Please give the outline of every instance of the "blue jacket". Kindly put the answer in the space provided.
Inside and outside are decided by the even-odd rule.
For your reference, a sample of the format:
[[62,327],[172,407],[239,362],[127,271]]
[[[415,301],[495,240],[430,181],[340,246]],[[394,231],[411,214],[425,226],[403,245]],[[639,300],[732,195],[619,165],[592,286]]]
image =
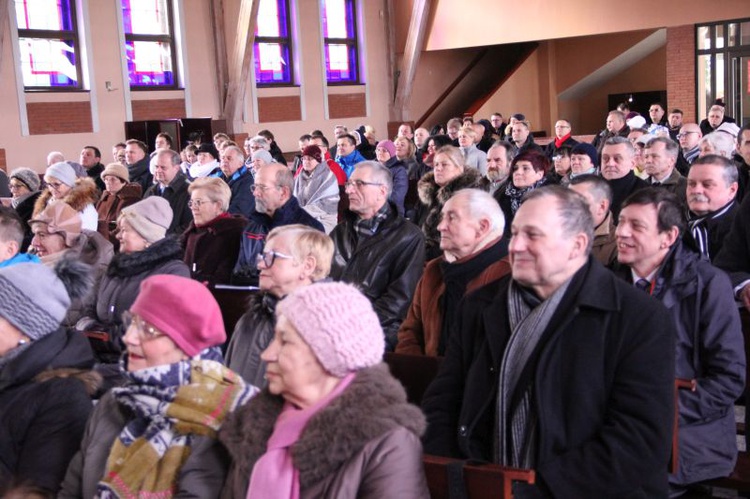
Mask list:
[[323,225],[301,208],[296,198],[292,196],[283,206],[276,210],[272,217],[254,210],[249,217],[249,222],[244,231],[242,237],[238,260],[233,271],[232,284],[258,286],[258,273],[256,265],[256,258],[263,250],[267,234],[275,227],[294,224],[302,224],[324,232]]
[[336,156],[335,160],[341,167],[345,173],[348,180],[353,172],[355,165],[366,160],[356,148],[352,153],[346,156]]
[[41,263],[41,261],[36,255],[25,253],[17,253],[15,256],[7,260],[0,262],[0,268],[6,267],[21,263]]
[[231,176],[227,178],[223,175],[220,177],[227,182],[231,190],[231,197],[228,209],[228,213],[242,215],[248,219],[255,210],[255,199],[252,187],[254,184],[254,178],[248,166],[244,165]]
[[404,217],[405,209],[405,200],[409,186],[409,179],[407,169],[403,161],[394,156],[385,163],[385,165],[390,171],[392,176],[393,186],[389,200],[395,204],[399,215]]
[[[725,274],[677,241],[663,263],[657,275],[652,294],[668,308],[677,328],[675,374],[677,378],[697,380],[696,392],[683,389],[679,390],[679,459],[678,472],[670,477],[670,483],[687,484],[729,475],[734,467],[737,453],[734,402],[744,391],[746,362],[740,318],[729,279]],[[618,272],[631,283],[633,274],[625,267]]]

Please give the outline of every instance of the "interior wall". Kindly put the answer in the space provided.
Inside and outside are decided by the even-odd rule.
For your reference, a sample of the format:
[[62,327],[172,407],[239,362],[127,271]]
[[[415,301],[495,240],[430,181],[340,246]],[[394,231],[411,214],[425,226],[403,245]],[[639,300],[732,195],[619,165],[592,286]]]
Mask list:
[[[7,169],[25,165],[39,172],[45,171],[47,152],[58,150],[68,159],[77,161],[83,145],[94,145],[102,150],[104,163],[111,161],[111,145],[124,139],[124,123],[132,101],[157,101],[165,99],[185,99],[187,106],[185,116],[169,116],[175,118],[221,118],[223,104],[218,91],[216,61],[209,1],[203,0],[180,0],[184,19],[184,54],[188,85],[184,90],[127,92],[127,77],[123,78],[117,14],[118,1],[82,0],[88,14],[91,40],[89,55],[93,68],[90,92],[24,92],[19,103],[16,87],[16,68],[9,29],[3,29],[2,62],[0,69],[1,112],[4,119],[0,123],[0,148],[6,148]],[[242,132],[253,134],[264,127],[273,131],[282,150],[296,151],[298,136],[318,128],[330,135],[336,123],[353,127],[367,123],[385,135],[388,107],[381,104],[388,99],[386,64],[386,28],[384,20],[385,0],[359,0],[360,48],[363,54],[361,68],[364,84],[340,87],[327,87],[324,82],[321,31],[319,20],[319,2],[315,0],[301,0],[294,3],[299,38],[294,46],[301,67],[299,85],[280,89],[259,89],[254,92],[249,88],[246,96],[245,119]],[[41,135],[22,135],[20,108],[25,110],[27,102],[85,102],[91,104],[91,118],[100,125],[91,132],[64,133]],[[301,120],[262,123],[255,119],[257,99],[266,96],[297,96]],[[227,52],[231,56],[236,33],[236,24],[241,0],[225,0],[225,13]],[[336,102],[347,102],[348,96],[354,96],[363,111],[346,118],[329,117],[325,114],[347,115]],[[112,91],[106,91],[105,82],[111,82]],[[331,100],[331,107],[326,108],[326,100]],[[338,98],[328,99],[329,94]]]

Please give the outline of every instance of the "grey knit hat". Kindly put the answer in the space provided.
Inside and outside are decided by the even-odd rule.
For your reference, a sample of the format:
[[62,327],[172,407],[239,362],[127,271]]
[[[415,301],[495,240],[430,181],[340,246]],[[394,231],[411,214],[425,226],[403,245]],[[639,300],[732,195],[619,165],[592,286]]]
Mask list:
[[54,270],[42,264],[37,263],[19,264],[0,269],[0,315],[32,340],[38,340],[58,329],[66,315],[72,299],[83,297],[90,291],[92,283],[91,267],[75,260],[63,258],[56,265]]
[[153,243],[165,237],[167,229],[169,228],[173,219],[173,211],[167,200],[158,196],[150,196],[132,205],[122,209],[120,219],[125,219],[135,231],[149,243]]
[[253,162],[256,159],[260,159],[267,163],[271,163],[274,161],[272,155],[266,150],[260,149],[262,150],[257,150],[253,152],[252,157]]
[[61,182],[71,187],[75,186],[75,181],[77,177],[75,170],[71,165],[65,162],[59,162],[48,167],[45,173],[45,179],[49,177],[53,177],[57,179]]
[[20,167],[11,171],[9,178],[12,179],[16,179],[24,184],[28,187],[30,191],[34,192],[39,190],[40,184],[40,180],[38,174],[29,168]]

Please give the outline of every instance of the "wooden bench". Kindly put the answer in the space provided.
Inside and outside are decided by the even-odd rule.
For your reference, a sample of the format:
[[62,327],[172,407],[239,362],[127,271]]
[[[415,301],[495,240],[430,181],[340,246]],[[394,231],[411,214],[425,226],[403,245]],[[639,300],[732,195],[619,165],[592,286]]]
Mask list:
[[[464,496],[468,499],[512,499],[512,492],[511,488],[514,481],[521,481],[533,484],[535,480],[535,474],[533,470],[509,468],[494,464],[467,464],[462,467],[463,473]],[[449,475],[449,464],[461,462],[459,460],[429,455],[423,455],[423,462],[431,499],[447,499],[451,498]]]

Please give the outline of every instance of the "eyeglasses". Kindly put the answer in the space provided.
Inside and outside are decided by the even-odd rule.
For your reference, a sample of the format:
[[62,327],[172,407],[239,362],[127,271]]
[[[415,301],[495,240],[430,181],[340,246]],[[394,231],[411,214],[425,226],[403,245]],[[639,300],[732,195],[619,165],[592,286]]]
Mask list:
[[345,188],[355,188],[360,191],[364,186],[382,186],[382,183],[374,182],[363,181],[358,179],[356,180],[352,180],[348,181],[344,184]]
[[25,188],[26,186],[26,185],[22,183],[17,183],[11,182],[9,183],[9,187],[12,191],[14,189],[18,189]]
[[266,186],[262,184],[255,184],[251,186],[252,192],[259,191],[262,193],[266,193],[264,192],[274,187],[279,187],[275,185],[273,186]]
[[260,150],[264,148],[262,146],[254,145],[250,145],[249,147],[250,149],[255,151],[256,150]]
[[195,199],[197,200],[189,200],[187,204],[189,208],[193,208],[194,207],[200,209],[201,206],[210,204],[213,201],[207,200]]
[[262,262],[266,268],[271,268],[276,258],[285,259],[293,259],[292,256],[281,253],[274,251],[266,251],[268,252],[263,252],[257,255],[256,260],[256,266]]
[[564,125],[555,125],[555,128],[559,128],[563,129],[570,128],[570,126]]
[[59,190],[59,189],[63,184],[64,183],[58,182],[47,182],[47,185],[55,190]]
[[123,313],[122,317],[126,332],[132,326],[134,327],[138,336],[141,341],[147,341],[155,339],[165,335],[165,334],[154,327],[146,323],[140,316],[129,311]]
[[679,138],[677,139],[687,137],[687,135],[692,134],[696,134],[699,132],[693,131],[687,131],[685,132],[681,132],[675,137]]

